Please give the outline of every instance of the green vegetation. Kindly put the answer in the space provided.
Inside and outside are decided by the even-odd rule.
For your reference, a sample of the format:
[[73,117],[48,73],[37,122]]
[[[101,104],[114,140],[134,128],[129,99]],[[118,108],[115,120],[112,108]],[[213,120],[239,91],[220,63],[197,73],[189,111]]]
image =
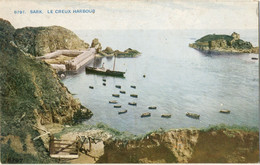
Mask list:
[[233,40],[233,37],[228,35],[222,35],[210,34],[208,35],[207,35],[195,41],[196,42],[207,42],[215,40],[223,39],[227,41],[229,41]]
[[235,130],[233,131],[240,130],[250,132],[259,132],[259,128],[257,127],[242,126],[240,125],[229,125],[223,124],[220,124],[216,125],[209,125],[208,127],[200,129],[201,131],[206,132],[216,130]]

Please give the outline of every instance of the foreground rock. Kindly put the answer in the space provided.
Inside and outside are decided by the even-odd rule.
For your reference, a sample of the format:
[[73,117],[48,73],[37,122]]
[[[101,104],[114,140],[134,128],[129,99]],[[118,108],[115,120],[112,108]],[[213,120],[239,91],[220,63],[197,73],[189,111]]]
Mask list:
[[[31,140],[33,139],[41,134],[46,134],[46,125],[55,124],[53,123],[63,124],[67,123],[70,124],[79,122],[82,120],[82,116],[86,119],[90,118],[92,115],[91,111],[83,107],[78,100],[74,99],[73,97],[57,76],[54,70],[46,63],[41,61],[37,61],[32,55],[24,52],[25,51],[30,52],[28,48],[32,47],[30,38],[26,38],[23,42],[22,36],[19,41],[20,45],[18,46],[15,44],[14,37],[16,31],[11,24],[7,21],[0,19],[0,83],[1,89],[0,91],[1,109],[1,163],[45,163],[54,162],[49,157],[44,144],[47,148],[48,136],[44,136],[36,140]],[[63,45],[57,41],[56,45]],[[34,32],[30,33],[28,30],[28,34],[34,34]],[[23,50],[19,49],[23,46]]]
[[172,130],[167,132],[159,133],[154,132],[141,139],[125,141],[121,140],[111,140],[105,141],[104,154],[99,160],[98,163],[246,163],[255,163],[259,161],[259,137],[258,132],[254,132],[239,130],[230,130],[226,129],[202,131],[200,130],[194,130],[184,129],[182,130]]
[[194,42],[196,43],[189,44],[189,46],[198,50],[202,51],[206,53],[215,53],[219,54],[224,53],[253,53],[258,54],[259,52],[259,48],[257,47],[253,47],[253,46],[250,42],[244,41],[241,38],[240,40],[240,35],[237,33],[233,32],[230,36],[228,35],[217,35],[213,34],[207,35]]

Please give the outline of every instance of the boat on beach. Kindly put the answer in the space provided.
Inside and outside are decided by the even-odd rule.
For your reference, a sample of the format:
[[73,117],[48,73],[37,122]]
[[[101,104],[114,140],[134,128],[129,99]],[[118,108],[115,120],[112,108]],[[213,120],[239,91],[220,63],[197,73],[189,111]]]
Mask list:
[[224,113],[228,114],[232,111],[228,110],[221,110],[218,112],[223,113]]
[[200,117],[200,115],[194,113],[190,113],[188,112],[187,111],[186,116],[196,119],[199,119]]
[[139,96],[136,94],[130,94],[131,97],[137,98]]
[[113,97],[120,97],[120,95],[118,94],[112,94]]
[[141,118],[146,117],[150,117],[151,115],[151,113],[147,112],[148,113],[143,113],[141,116]]
[[148,109],[157,109],[157,107],[155,106],[149,106]]
[[161,117],[164,118],[171,118],[171,114],[162,114]]
[[117,104],[117,101],[115,100],[113,100],[108,102],[111,104]]
[[138,104],[135,102],[130,102],[127,104],[135,106]]
[[86,66],[85,70],[87,73],[91,73],[104,75],[111,76],[120,77],[124,77],[125,72],[118,71],[108,70],[110,69],[99,68]]
[[118,114],[123,114],[127,112],[127,110],[121,110],[123,111],[119,111]]

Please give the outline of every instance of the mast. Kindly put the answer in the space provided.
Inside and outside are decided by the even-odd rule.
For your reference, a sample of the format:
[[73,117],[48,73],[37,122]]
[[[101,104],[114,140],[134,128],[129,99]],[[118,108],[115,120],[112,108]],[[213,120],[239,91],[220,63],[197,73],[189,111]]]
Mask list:
[[114,72],[115,67],[116,55],[115,53],[114,60],[113,70]]

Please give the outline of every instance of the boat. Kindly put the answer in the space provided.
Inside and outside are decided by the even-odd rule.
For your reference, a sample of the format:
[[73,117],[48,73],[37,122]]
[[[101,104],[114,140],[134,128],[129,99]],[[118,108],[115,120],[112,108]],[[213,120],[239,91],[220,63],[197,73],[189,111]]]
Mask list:
[[123,114],[127,112],[127,110],[121,110],[123,111],[119,111],[118,114]]
[[228,114],[232,111],[228,110],[221,110],[218,112],[223,113],[224,113]]
[[136,87],[137,86],[131,85],[130,87],[135,89]]
[[148,113],[143,113],[141,116],[141,118],[146,117],[150,117],[151,115],[151,113],[147,112]]
[[121,105],[114,105],[114,108],[121,108]]
[[117,104],[117,101],[115,100],[113,100],[108,102],[111,104]]
[[194,113],[190,113],[188,112],[187,111],[186,116],[196,119],[199,119],[200,117],[200,115]]
[[130,102],[127,104],[135,106],[138,104],[135,102]]
[[161,117],[164,118],[171,118],[171,114],[162,114]]
[[94,87],[93,86],[89,86],[90,89],[94,89]]
[[120,91],[120,93],[125,94],[127,92],[123,91]]
[[85,69],[86,72],[89,73],[99,74],[104,75],[111,76],[120,77],[124,77],[125,72],[111,70],[107,69],[92,67],[86,66]]
[[103,83],[104,86],[106,86],[106,83]]
[[103,82],[106,82],[106,79],[102,79]]
[[155,106],[152,106],[148,107],[148,109],[157,109],[157,107]]
[[258,58],[254,57],[250,58],[253,60],[258,60]]
[[133,97],[137,98],[139,96],[136,94],[130,94],[131,97]]
[[121,86],[119,85],[115,85],[115,87],[121,89]]
[[120,95],[118,94],[112,94],[113,97],[120,97]]

